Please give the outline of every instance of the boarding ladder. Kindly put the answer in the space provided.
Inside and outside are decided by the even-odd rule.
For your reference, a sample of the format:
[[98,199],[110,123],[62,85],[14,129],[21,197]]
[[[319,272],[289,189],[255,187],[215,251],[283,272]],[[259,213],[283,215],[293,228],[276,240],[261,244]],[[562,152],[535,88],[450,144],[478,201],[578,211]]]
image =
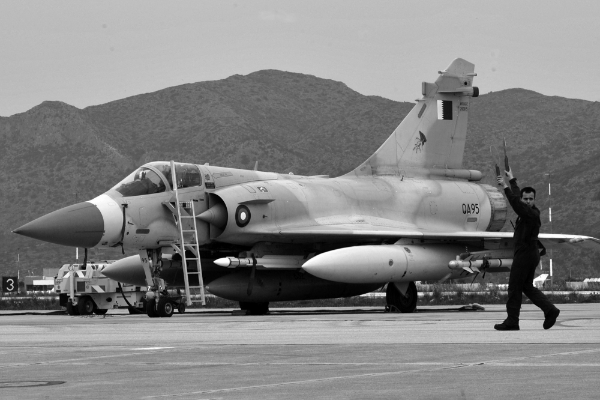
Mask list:
[[[191,298],[192,293],[190,289],[199,290],[201,300],[194,300],[194,302],[200,302],[204,305],[206,305],[199,246],[197,236],[197,227],[195,209],[193,200],[185,201],[180,201],[174,161],[171,161],[171,171],[173,186],[173,191],[175,194],[175,210],[171,210],[176,214],[180,240],[179,243],[173,243],[172,247],[181,255],[183,268],[186,300],[186,305],[191,306],[193,302]],[[196,261],[197,267],[197,272],[188,270],[188,261]],[[199,285],[190,286],[190,275],[197,275]],[[193,253],[193,257],[186,257],[186,249]],[[191,224],[183,222],[191,219]],[[197,290],[194,294],[198,294]]]

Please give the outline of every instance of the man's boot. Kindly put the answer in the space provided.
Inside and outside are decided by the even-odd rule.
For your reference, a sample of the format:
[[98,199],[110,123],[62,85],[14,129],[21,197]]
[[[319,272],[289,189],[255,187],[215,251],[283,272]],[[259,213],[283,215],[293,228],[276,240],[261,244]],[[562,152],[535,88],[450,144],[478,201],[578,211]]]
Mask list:
[[511,323],[507,323],[507,321],[502,322],[504,323],[494,325],[494,329],[502,331],[519,330],[520,330],[520,328],[518,324]]
[[555,307],[555,308],[547,313],[545,313],[545,319],[543,324],[543,328],[546,330],[551,328],[555,323],[560,313],[559,309]]

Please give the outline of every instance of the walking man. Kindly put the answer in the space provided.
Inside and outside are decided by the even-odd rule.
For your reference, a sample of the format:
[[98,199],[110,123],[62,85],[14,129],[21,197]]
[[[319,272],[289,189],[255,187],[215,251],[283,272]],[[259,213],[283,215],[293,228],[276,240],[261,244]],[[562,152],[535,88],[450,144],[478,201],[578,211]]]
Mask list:
[[504,187],[505,194],[511,206],[518,216],[513,238],[514,242],[514,256],[509,278],[508,297],[506,307],[508,315],[504,322],[494,325],[495,330],[519,330],[519,318],[523,293],[538,307],[544,312],[545,318],[543,325],[543,329],[550,329],[555,323],[560,312],[541,291],[534,287],[533,282],[535,270],[540,260],[540,252],[538,246],[538,239],[539,229],[541,225],[539,208],[535,207],[535,189],[531,187],[519,188],[511,170],[505,171],[509,180],[510,188],[501,175],[497,177],[498,184]]

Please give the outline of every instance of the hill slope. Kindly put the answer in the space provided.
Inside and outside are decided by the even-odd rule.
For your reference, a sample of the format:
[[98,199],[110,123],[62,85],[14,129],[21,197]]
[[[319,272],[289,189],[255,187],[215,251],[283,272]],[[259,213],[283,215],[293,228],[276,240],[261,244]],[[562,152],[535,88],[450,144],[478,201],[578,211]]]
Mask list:
[[[1,274],[32,270],[40,271],[43,266],[55,266],[73,259],[73,249],[43,243],[11,234],[10,230],[55,209],[94,197],[108,189],[139,165],[152,160],[170,160],[249,168],[259,159],[261,170],[287,173],[340,175],[352,169],[376,150],[414,105],[377,97],[361,95],[341,83],[306,75],[268,70],[217,81],[188,84],[128,98],[81,110],[60,102],[45,102],[24,113],[0,119],[0,181],[2,185],[0,223],[2,235],[0,254],[4,262],[0,267]],[[465,166],[491,174],[490,145],[501,146],[502,138],[506,137],[514,170],[522,183],[538,187],[538,205],[544,212],[544,231],[549,231],[547,220],[547,173],[551,171],[553,206],[553,231],[600,236],[600,160],[600,103],[544,96],[521,88],[483,95],[473,100],[465,157]],[[568,274],[567,268],[573,268],[573,274],[600,276],[596,254],[554,254],[558,274]],[[92,255],[105,258],[122,257],[116,250]],[[485,181],[493,184],[492,176]],[[15,264],[20,253],[20,265]]]

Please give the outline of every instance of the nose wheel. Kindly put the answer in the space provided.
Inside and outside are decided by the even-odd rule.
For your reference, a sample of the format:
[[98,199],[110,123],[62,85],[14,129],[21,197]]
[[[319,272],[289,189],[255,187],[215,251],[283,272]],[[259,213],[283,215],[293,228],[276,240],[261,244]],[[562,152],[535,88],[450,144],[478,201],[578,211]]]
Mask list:
[[155,299],[151,299],[146,301],[146,312],[149,318],[155,318],[159,317],[156,307],[156,301]]
[[161,298],[158,303],[157,310],[159,317],[170,317],[173,315],[174,311],[175,308],[173,303],[167,298]]
[[182,296],[174,295],[170,295],[168,292],[164,291],[160,295],[156,295],[159,299],[153,298],[146,301],[146,314],[151,318],[170,318],[174,314],[176,310],[182,315],[185,311],[185,303]]

